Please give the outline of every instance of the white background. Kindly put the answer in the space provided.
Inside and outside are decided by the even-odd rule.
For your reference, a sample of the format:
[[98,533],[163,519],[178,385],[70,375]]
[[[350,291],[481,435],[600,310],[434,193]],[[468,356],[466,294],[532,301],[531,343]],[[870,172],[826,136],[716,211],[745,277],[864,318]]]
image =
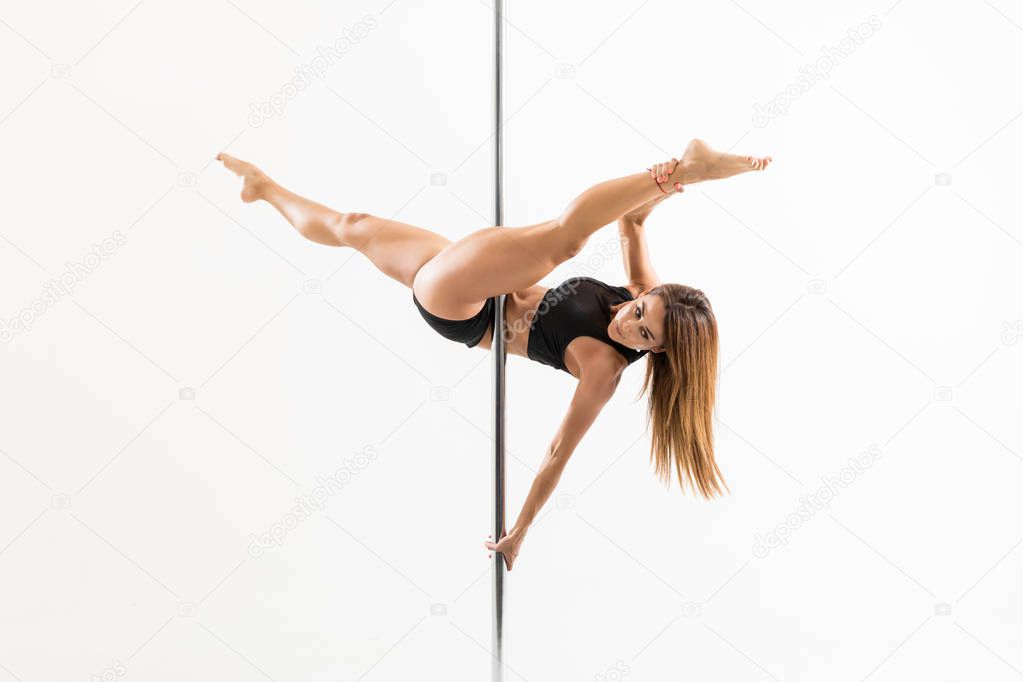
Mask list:
[[[377,272],[362,255],[305,242],[268,207],[240,204],[236,179],[210,160],[221,148],[258,163],[283,184],[342,210],[364,211],[428,227],[454,240],[490,223],[490,8],[479,0],[284,4],[246,0],[44,3],[0,1],[0,319],[14,319],[94,246],[119,231],[125,242],[0,348],[0,680],[318,680],[487,679],[491,566],[481,545],[489,529],[490,355],[442,340],[420,320],[407,290]],[[710,294],[723,342],[717,454],[732,495],[709,503],[660,486],[649,468],[638,362],[575,455],[509,577],[507,677],[525,680],[1015,680],[1023,675],[1020,373],[1022,345],[1020,163],[1023,91],[1013,85],[1023,51],[1023,10],[1006,0],[956,2],[509,2],[506,223],[525,224],[555,216],[586,186],[677,155],[690,137],[776,159],[769,172],[691,188],[658,208],[647,230],[661,278],[696,285]],[[509,511],[514,517],[574,389],[568,375],[517,357],[508,359]],[[249,112],[369,14],[376,25],[317,81],[256,127]],[[250,539],[283,522],[295,502],[368,446],[377,457],[258,559],[249,553]],[[881,26],[762,127],[752,115],[873,14]],[[624,283],[612,226],[546,283],[578,273]],[[873,448],[877,461],[837,486],[848,460]],[[756,540],[791,522],[786,544],[755,555]],[[829,507],[798,517],[802,497],[834,491]]]

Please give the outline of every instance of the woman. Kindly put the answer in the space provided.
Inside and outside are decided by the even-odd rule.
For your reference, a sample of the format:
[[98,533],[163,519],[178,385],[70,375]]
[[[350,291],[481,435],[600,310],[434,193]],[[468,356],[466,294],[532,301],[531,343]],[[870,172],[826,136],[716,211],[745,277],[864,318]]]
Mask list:
[[[253,165],[222,153],[216,158],[243,179],[242,201],[267,200],[305,237],[321,244],[356,248],[382,272],[412,289],[412,300],[428,324],[448,339],[489,350],[493,333],[494,297],[506,293],[507,351],[570,373],[578,382],[570,407],[548,450],[515,524],[498,543],[486,542],[486,548],[502,553],[510,571],[531,523],[553,491],[571,454],[614,392],[624,369],[639,357],[648,355],[643,391],[650,393],[648,419],[652,425],[651,456],[659,479],[669,482],[673,470],[683,491],[687,484],[708,498],[727,490],[713,456],[712,425],[717,363],[717,326],[710,304],[702,291],[679,284],[662,283],[650,264],[642,226],[655,205],[688,184],[765,169],[772,159],[718,153],[700,140],[692,140],[679,160],[656,164],[646,173],[637,173],[597,184],[579,195],[560,217],[527,227],[486,227],[454,243],[430,230],[362,213],[341,213],[288,191]],[[576,255],[595,231],[617,219],[619,226],[628,285],[614,287],[589,277],[576,277],[550,290],[536,283],[557,266]]]

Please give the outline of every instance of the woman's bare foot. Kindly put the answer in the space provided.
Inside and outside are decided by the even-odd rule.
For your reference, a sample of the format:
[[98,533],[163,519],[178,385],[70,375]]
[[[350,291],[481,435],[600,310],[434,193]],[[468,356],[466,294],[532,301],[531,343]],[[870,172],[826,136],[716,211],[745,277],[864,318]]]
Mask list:
[[720,152],[713,149],[702,140],[694,138],[687,146],[677,167],[669,179],[671,184],[677,181],[685,185],[708,180],[723,179],[746,172],[765,170],[772,161],[771,157],[744,156]]
[[243,178],[243,187],[241,193],[242,202],[249,203],[265,198],[267,189],[273,181],[255,165],[220,152],[215,158],[223,163],[226,168]]

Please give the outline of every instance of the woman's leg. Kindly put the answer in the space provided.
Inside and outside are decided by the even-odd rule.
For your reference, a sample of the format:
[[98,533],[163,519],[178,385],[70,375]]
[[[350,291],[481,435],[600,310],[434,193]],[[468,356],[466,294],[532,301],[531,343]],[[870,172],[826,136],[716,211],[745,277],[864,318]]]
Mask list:
[[[576,198],[559,218],[525,227],[490,227],[478,231],[454,243],[429,230],[363,213],[341,213],[292,193],[268,178],[255,166],[222,153],[217,157],[244,180],[242,199],[247,202],[266,199],[305,237],[323,244],[356,248],[370,259],[379,270],[414,290],[423,305],[436,315],[457,320],[475,314],[487,298],[529,287],[581,250],[591,234],[631,210],[663,193],[646,171],[595,184]],[[697,139],[687,146],[681,162],[664,185],[670,187],[676,180],[689,184],[767,168],[765,160],[716,152]]]
[[588,189],[576,198],[559,218],[524,227],[490,227],[479,230],[448,246],[422,268],[417,281],[416,292],[423,304],[438,316],[456,318],[468,315],[488,298],[532,286],[556,267],[578,253],[591,235],[623,214],[662,194],[647,171],[603,182]]
[[[446,248],[422,268],[417,285],[417,294],[422,289],[421,301],[427,306],[427,296],[440,316],[451,316],[453,310],[471,314],[486,298],[526,288],[536,283],[558,265],[577,254],[592,234],[624,214],[663,194],[649,172],[640,172],[594,185],[573,200],[559,218],[527,227],[496,227],[479,230]],[[728,177],[751,170],[763,170],[770,160],[716,152],[700,140],[693,140],[687,147],[675,171],[662,185],[669,189],[677,181],[687,184]]]
[[293,193],[272,180],[255,166],[225,154],[216,157],[229,169],[244,179],[242,198],[246,203],[264,199],[273,206],[305,237],[321,244],[355,248],[368,257],[381,272],[411,288],[415,276],[421,267],[452,242],[429,230],[363,213],[342,213]]

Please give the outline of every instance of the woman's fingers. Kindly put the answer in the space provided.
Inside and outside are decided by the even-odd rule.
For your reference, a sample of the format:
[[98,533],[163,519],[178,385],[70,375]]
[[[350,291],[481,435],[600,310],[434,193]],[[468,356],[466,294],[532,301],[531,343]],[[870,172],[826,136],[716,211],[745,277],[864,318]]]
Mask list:
[[507,553],[507,552],[503,554],[505,560],[506,568],[510,571],[515,561],[517,554]]
[[[518,552],[508,550],[515,550],[515,546],[506,535],[497,544],[489,540],[484,543],[487,549],[494,552],[501,553],[504,558],[507,570],[511,570],[517,556]],[[492,555],[488,555],[488,558],[492,558]]]
[[500,552],[507,548],[508,542],[504,537],[499,543],[495,543],[491,540],[486,541],[484,544],[485,548],[489,550],[494,551]]
[[672,173],[676,170],[679,160],[673,157],[669,161],[659,164],[659,174],[658,181],[663,182],[667,181]]
[[650,169],[652,178],[659,183],[666,182],[675,171],[679,163],[678,159],[672,157],[669,161],[653,164]]

